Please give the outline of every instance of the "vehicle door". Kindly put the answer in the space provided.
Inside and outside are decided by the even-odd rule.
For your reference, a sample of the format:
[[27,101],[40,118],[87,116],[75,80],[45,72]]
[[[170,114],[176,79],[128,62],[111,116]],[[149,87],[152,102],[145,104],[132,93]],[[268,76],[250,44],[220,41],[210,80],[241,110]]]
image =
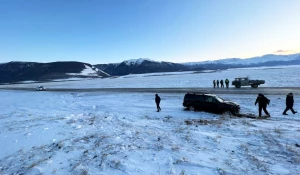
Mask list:
[[202,95],[198,95],[196,96],[195,97],[195,107],[199,110],[204,110],[206,108],[206,104],[205,97]]
[[206,103],[205,107],[206,105],[206,110],[214,112],[218,112],[219,110],[219,101],[218,101],[212,96],[206,96]]
[[242,78],[241,81],[241,86],[247,86],[248,84],[248,79],[246,78]]

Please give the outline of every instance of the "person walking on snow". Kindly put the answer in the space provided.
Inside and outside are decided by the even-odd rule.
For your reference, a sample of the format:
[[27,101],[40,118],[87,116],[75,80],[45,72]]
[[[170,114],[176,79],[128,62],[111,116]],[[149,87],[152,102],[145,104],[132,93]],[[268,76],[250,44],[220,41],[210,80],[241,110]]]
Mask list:
[[293,107],[294,101],[293,97],[293,93],[289,93],[286,97],[286,108],[283,113],[283,115],[288,115],[286,112],[289,110],[291,110],[293,114],[297,113],[297,111],[294,111]]
[[214,89],[216,86],[216,82],[217,81],[213,80],[213,85]]
[[220,81],[221,88],[224,88],[224,83],[222,79]]
[[259,104],[259,117],[261,117],[261,115],[262,109],[263,109],[266,115],[270,117],[270,115],[266,108],[267,108],[267,106],[270,102],[270,100],[262,94],[260,93],[259,93],[257,98],[255,102],[255,106],[258,102]]
[[157,112],[161,111],[161,109],[159,105],[160,105],[161,98],[157,95],[159,94],[156,94],[155,97],[155,101],[157,108]]
[[219,89],[219,80],[217,80],[217,86]]
[[225,84],[226,84],[226,88],[230,87],[229,86],[229,81],[226,77]]

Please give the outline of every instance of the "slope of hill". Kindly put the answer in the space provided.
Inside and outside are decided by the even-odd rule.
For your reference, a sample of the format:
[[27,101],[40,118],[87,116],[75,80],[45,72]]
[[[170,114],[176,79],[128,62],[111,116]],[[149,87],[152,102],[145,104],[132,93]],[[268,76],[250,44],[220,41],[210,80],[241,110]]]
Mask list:
[[45,81],[59,79],[74,78],[74,77],[78,78],[97,77],[106,77],[110,75],[100,70],[89,64],[80,62],[57,62],[47,63],[25,62],[10,62],[1,64],[0,65],[0,83],[13,83],[23,81]]

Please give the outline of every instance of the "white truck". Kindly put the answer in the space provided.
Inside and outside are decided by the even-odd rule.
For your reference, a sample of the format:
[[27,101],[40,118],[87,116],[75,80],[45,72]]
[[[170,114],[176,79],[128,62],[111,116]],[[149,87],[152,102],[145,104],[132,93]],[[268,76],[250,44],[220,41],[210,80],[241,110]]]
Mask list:
[[36,91],[45,91],[47,89],[42,86],[38,86],[37,88],[36,86]]
[[232,85],[236,87],[236,88],[240,88],[242,86],[251,86],[252,88],[256,88],[260,85],[265,83],[265,80],[250,80],[250,78],[248,77],[239,77],[241,78],[236,78],[234,79],[236,80],[232,81]]

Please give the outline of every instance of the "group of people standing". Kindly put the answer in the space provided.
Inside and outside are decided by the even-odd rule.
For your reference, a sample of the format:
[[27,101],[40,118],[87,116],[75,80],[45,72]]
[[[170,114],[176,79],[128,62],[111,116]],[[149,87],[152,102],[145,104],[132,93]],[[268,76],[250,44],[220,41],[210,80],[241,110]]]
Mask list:
[[[261,117],[262,110],[263,110],[265,114],[269,117],[270,117],[270,115],[268,111],[267,110],[267,105],[269,105],[270,101],[267,97],[260,93],[259,93],[257,98],[255,102],[255,106],[258,102],[259,106],[259,117]],[[297,111],[294,111],[293,107],[294,103],[293,93],[289,93],[286,97],[286,107],[282,114],[285,115],[289,115],[286,112],[289,110],[291,110],[293,114],[297,113]]]
[[213,87],[216,88],[217,87],[218,89],[220,84],[221,88],[224,88],[224,83],[225,81],[226,87],[227,88],[229,88],[229,81],[226,77],[226,80],[224,81],[221,79],[220,81],[218,80],[213,80]]

